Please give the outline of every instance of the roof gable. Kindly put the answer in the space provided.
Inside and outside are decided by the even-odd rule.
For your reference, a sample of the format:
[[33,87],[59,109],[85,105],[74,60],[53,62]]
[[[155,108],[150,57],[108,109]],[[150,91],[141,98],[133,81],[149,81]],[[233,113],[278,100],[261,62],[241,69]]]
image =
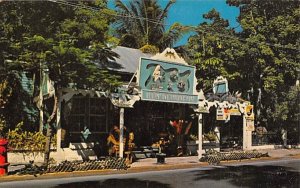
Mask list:
[[149,58],[153,56],[153,54],[148,54],[144,53],[140,50],[121,46],[117,46],[117,47],[111,50],[119,55],[119,57],[109,61],[106,66],[109,70],[112,70],[125,73],[135,73],[138,68],[141,56],[142,57],[144,57]]

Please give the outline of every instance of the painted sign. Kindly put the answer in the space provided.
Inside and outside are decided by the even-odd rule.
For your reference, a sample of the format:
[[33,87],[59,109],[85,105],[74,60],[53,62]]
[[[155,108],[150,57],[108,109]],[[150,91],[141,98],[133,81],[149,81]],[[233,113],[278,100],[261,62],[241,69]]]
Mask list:
[[216,114],[216,120],[224,120],[224,113],[223,109],[217,109]]
[[198,94],[194,93],[195,81],[195,67],[187,65],[167,62],[160,61],[151,59],[141,58],[139,69],[139,78],[138,82],[142,92],[142,100],[155,101],[181,103],[194,104],[198,104]]
[[254,112],[253,105],[247,105],[245,108],[245,118],[248,120],[254,120]]
[[239,110],[240,109],[235,108],[231,108],[233,109],[230,109],[230,115],[236,116],[240,116],[241,114]]
[[246,130],[249,131],[254,131],[255,130],[254,121],[255,120],[246,120]]
[[230,119],[230,110],[227,108],[218,108],[217,111],[216,115],[217,115],[216,119],[219,120],[229,121]]
[[224,113],[224,119],[227,121],[231,120],[230,119],[230,109],[226,108],[223,109]]
[[190,95],[178,93],[172,93],[164,92],[149,90],[142,90],[142,100],[154,101],[173,102],[180,103],[193,104],[197,104],[198,100],[198,96],[196,95]]

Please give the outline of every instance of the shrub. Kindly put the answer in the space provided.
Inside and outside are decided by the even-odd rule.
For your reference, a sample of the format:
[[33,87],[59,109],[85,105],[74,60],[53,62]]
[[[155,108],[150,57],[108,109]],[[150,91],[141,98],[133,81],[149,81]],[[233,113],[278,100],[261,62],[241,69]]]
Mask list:
[[[20,122],[16,127],[14,130],[10,130],[7,134],[7,138],[9,142],[9,147],[13,149],[13,150],[24,151],[34,152],[39,151],[44,151],[44,149],[46,141],[46,136],[44,135],[40,132],[31,132],[22,130],[23,122]],[[56,135],[52,137],[51,144],[55,147],[56,147]]]

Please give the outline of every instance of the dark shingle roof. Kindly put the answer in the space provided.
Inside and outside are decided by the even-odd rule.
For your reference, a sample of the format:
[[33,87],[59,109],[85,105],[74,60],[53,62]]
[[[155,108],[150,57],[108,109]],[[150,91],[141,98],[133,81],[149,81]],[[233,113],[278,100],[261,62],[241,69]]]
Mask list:
[[120,72],[127,73],[135,73],[139,65],[140,58],[143,57],[149,58],[154,55],[150,54],[147,54],[138,49],[129,48],[127,47],[118,46],[115,48],[111,50],[119,55],[119,58],[117,58],[108,62],[107,67],[108,69]]

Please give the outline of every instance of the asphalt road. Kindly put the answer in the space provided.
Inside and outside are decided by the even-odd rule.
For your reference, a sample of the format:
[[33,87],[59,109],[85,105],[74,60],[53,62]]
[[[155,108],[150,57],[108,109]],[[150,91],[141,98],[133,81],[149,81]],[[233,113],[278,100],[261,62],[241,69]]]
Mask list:
[[176,170],[155,171],[147,172],[122,174],[90,176],[54,179],[34,180],[20,181],[0,183],[0,188],[50,188],[92,188],[96,187],[107,188],[125,188],[129,187],[138,188],[146,188],[150,187],[161,188],[194,188],[205,187],[209,188],[218,187],[224,188],[231,187],[252,187],[271,188],[275,187],[300,188],[300,159],[288,159],[290,160],[285,160],[249,163],[241,163],[229,165],[193,168]]

